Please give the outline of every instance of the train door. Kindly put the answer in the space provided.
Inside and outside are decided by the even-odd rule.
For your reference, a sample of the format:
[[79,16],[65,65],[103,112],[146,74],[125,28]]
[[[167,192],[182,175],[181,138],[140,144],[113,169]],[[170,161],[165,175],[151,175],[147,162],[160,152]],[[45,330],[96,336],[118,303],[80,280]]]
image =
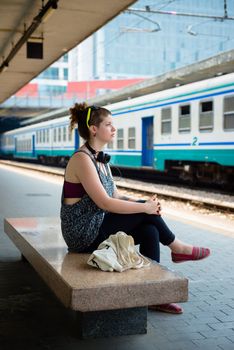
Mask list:
[[14,141],[14,156],[17,152],[17,139],[15,136]]
[[153,117],[146,117],[142,118],[142,166],[153,166],[153,133],[154,135],[153,128]]
[[79,138],[78,129],[76,128],[74,129],[75,137],[75,141],[74,148],[75,146],[75,151],[77,151],[79,147]]
[[32,135],[32,157],[35,157],[35,135]]

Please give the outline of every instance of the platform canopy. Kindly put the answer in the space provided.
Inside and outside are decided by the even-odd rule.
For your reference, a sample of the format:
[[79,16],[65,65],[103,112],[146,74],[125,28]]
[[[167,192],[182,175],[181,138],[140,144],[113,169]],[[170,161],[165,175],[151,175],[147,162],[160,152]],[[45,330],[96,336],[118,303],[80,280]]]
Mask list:
[[[92,34],[122,11],[135,2],[135,0],[45,0],[0,0],[0,7],[1,18],[0,27],[0,104],[8,98],[66,53]],[[41,57],[43,54],[43,58],[28,58],[34,56]]]

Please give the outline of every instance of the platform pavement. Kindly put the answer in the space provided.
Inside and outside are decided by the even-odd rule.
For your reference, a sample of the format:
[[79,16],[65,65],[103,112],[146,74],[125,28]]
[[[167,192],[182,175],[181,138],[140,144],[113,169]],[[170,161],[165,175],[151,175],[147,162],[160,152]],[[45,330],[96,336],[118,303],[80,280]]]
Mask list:
[[179,271],[189,278],[189,301],[183,304],[184,311],[183,315],[172,315],[155,312],[149,312],[148,319],[148,334],[81,341],[72,334],[72,323],[68,320],[65,310],[47,288],[30,266],[20,261],[20,254],[3,232],[3,217],[10,216],[58,216],[61,185],[26,176],[0,167],[0,271],[0,350],[7,350],[24,349],[28,350],[47,349],[66,350],[80,349],[90,350],[108,348],[115,350],[173,350],[213,349],[234,350],[234,281],[233,238],[216,233],[173,220],[165,219],[172,230],[176,233],[177,237],[193,244],[211,247],[212,255],[204,261],[179,264],[173,264],[170,260],[170,255],[167,248],[161,247],[161,263],[174,270]]

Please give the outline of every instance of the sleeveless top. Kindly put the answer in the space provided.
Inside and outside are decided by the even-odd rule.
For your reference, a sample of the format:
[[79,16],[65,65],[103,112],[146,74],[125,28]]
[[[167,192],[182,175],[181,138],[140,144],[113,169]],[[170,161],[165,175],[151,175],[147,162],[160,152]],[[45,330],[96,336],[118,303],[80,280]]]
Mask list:
[[[64,188],[63,188],[61,209],[60,214],[62,235],[68,247],[68,251],[80,252],[85,251],[91,244],[95,240],[98,235],[100,227],[104,218],[105,211],[97,206],[89,196],[86,192],[83,196],[77,203],[70,205],[64,203]],[[95,160],[90,154],[82,150],[77,151],[82,152],[87,154],[91,159],[95,166],[101,182],[108,195],[113,198],[114,188],[114,183],[110,173],[109,168],[107,164],[104,165],[108,175],[106,175],[99,169]]]
[[64,181],[64,188],[63,186],[64,194],[64,198],[79,198],[83,197],[83,196],[86,192],[81,183],[75,183],[69,182],[65,180]]

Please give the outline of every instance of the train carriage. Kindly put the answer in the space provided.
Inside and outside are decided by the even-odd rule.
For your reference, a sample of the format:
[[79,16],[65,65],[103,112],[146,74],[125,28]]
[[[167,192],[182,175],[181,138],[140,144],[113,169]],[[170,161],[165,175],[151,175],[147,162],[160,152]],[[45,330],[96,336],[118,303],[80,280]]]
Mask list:
[[[112,113],[116,130],[115,140],[107,145],[107,150],[111,155],[111,163],[120,167],[130,168],[138,170],[145,169],[151,169],[156,171],[177,174],[181,177],[194,181],[199,180],[226,183],[230,182],[234,174],[234,73],[181,86],[139,97],[130,99],[106,106]],[[37,159],[44,163],[65,164],[71,156],[83,141],[79,139],[76,128],[71,134],[69,130],[69,115],[3,133],[1,139],[1,154],[9,157],[20,158]]]
[[[147,166],[159,171],[177,171],[184,177],[197,178],[204,177],[218,181],[227,180],[233,174],[234,160],[234,74],[228,75],[194,83],[141,97],[107,106],[111,109],[117,128],[117,139],[115,143],[109,146],[109,152],[113,154],[115,163],[119,165],[143,167]],[[130,138],[134,134],[137,141],[131,143]],[[118,128],[122,128],[120,133]]]

